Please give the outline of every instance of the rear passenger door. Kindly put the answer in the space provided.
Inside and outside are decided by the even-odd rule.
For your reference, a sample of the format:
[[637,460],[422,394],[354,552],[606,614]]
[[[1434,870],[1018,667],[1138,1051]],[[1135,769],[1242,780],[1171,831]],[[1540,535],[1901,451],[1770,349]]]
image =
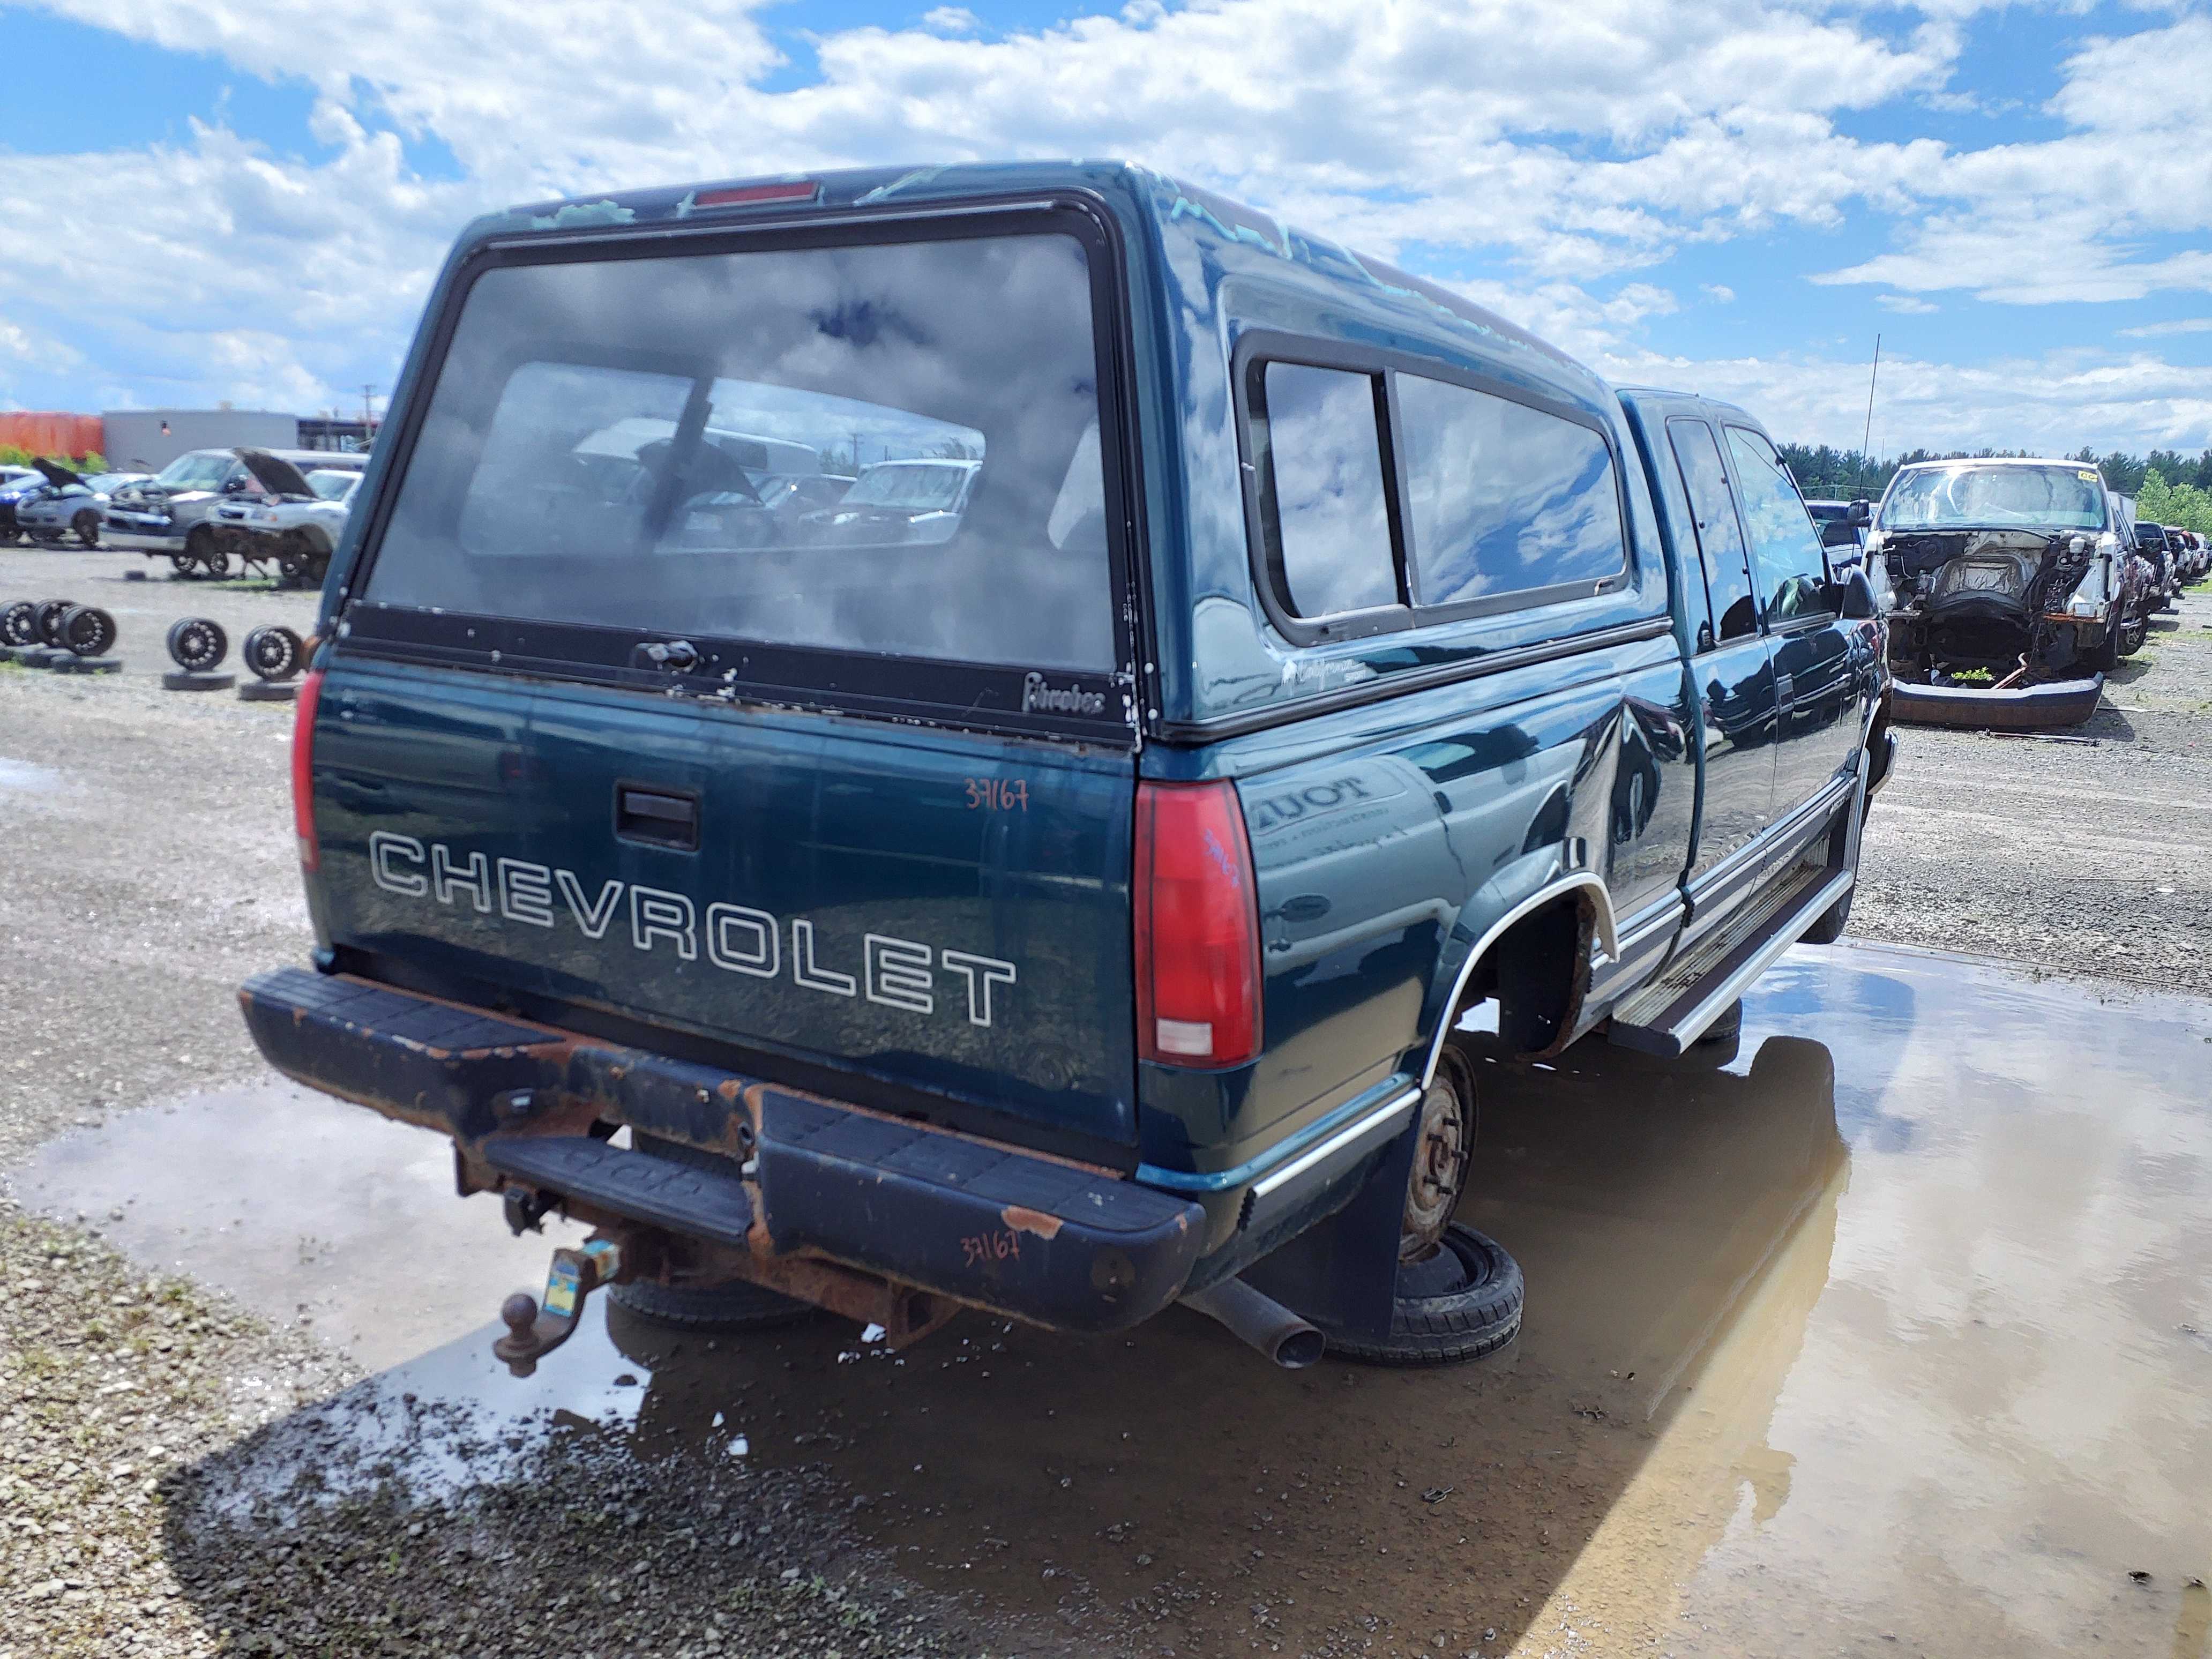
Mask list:
[[1729,424],[1726,435],[1770,633],[1780,720],[1773,811],[1777,819],[1812,799],[1856,757],[1863,673],[1853,647],[1853,634],[1841,621],[1823,549],[1802,498],[1770,442],[1752,428]]
[[1693,885],[1762,832],[1774,811],[1778,699],[1775,676],[1731,485],[1711,424],[1702,419],[1677,416],[1666,421],[1668,444],[1692,511],[1708,608],[1701,619],[1694,604],[1692,672],[1702,717],[1705,767],[1698,830],[1689,878]]

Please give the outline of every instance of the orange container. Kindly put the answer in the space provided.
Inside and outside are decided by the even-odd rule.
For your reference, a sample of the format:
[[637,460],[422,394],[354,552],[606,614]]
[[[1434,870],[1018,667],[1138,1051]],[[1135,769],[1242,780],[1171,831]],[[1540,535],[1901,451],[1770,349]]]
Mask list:
[[33,455],[80,457],[93,453],[104,453],[104,422],[100,416],[55,412],[0,411],[0,445],[17,446]]

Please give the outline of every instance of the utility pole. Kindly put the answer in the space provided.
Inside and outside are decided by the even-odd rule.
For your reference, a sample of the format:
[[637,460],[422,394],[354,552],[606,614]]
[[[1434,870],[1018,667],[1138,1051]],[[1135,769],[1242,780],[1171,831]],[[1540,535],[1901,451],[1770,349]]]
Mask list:
[[366,383],[362,386],[364,441],[372,440],[374,434],[374,427],[372,409],[372,403],[378,388],[374,383]]
[[1854,496],[1863,500],[1863,483],[1871,433],[1871,419],[1874,408],[1875,387],[1878,374],[1881,337],[1878,331],[1869,381],[1869,392],[1865,428],[1863,441],[1859,471],[1855,482]]

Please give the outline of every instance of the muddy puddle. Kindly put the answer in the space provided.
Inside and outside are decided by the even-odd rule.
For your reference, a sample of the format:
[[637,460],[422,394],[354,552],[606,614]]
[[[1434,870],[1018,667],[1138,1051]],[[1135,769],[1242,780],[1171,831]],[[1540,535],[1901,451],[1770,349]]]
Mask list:
[[[678,1464],[823,1465],[842,1482],[855,1524],[903,1577],[962,1594],[1021,1651],[2145,1655],[2201,1659],[2211,1615],[2212,1420],[2212,1009],[2012,979],[1992,967],[1863,947],[1794,953],[1751,1000],[1740,1055],[1721,1066],[1668,1067],[1600,1048],[1546,1070],[1486,1066],[1477,1182],[1462,1213],[1516,1251],[1530,1287],[1523,1336],[1499,1361],[1441,1371],[1271,1370],[1206,1321],[1175,1311],[1125,1339],[1062,1339],[970,1316],[898,1357],[832,1320],[741,1338],[666,1337],[615,1312],[519,1383],[489,1358],[497,1297],[541,1272],[548,1241],[510,1241],[490,1200],[454,1201],[443,1143],[283,1088],[204,1097],[57,1142],[15,1184],[34,1207],[90,1216],[135,1255],[188,1268],[279,1316],[298,1304],[383,1370],[346,1397],[300,1413],[232,1470],[240,1486],[278,1487],[299,1461],[346,1438],[439,1486],[495,1477],[504,1456],[583,1421]],[[431,1432],[423,1403],[453,1408]]]

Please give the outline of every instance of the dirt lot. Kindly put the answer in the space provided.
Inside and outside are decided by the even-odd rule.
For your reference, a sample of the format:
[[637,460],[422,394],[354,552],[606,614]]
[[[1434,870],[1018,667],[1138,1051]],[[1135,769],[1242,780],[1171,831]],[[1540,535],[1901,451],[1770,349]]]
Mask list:
[[[1130,1340],[1073,1344],[971,1320],[895,1361],[829,1321],[721,1347],[594,1330],[526,1387],[491,1373],[483,1322],[514,1279],[496,1216],[447,1198],[418,1147],[362,1146],[337,1191],[315,1176],[349,1114],[271,1081],[245,1038],[230,993],[242,976],[306,949],[285,798],[289,709],[159,690],[161,635],[176,615],[308,628],[310,597],[121,579],[125,556],[0,552],[0,600],[70,595],[118,614],[127,673],[83,680],[0,667],[0,833],[9,849],[0,968],[0,1174],[57,1224],[0,1203],[0,1659],[119,1653],[614,1654],[1801,1652],[1806,1607],[1835,1652],[2202,1652],[2212,1540],[2201,1536],[2212,1384],[2212,1163],[2200,1082],[2212,1011],[2118,989],[2212,990],[2212,599],[2193,595],[2075,744],[1916,731],[1870,823],[1854,934],[2010,959],[2089,987],[1871,951],[1777,973],[1751,1007],[1743,1063],[1700,1079],[1653,1075],[1609,1053],[1498,1086],[1475,1218],[1510,1239],[1530,1273],[1531,1326],[1507,1360],[1463,1373],[1269,1372],[1195,1318],[1165,1317]],[[1976,1252],[2033,1215],[2015,1259],[2048,1261],[2014,1307]],[[481,1279],[410,1269],[410,1252],[467,1263],[463,1223],[487,1242]],[[2080,1364],[2083,1328],[2100,1355],[2150,1356],[2112,1405],[2113,1363]],[[1937,1387],[1923,1370],[1940,1339],[1947,1375],[2021,1382]],[[2019,1415],[2100,1432],[2007,1438]],[[1819,1382],[1847,1375],[1864,1396],[1841,1403]]]
[[1905,732],[1899,776],[1869,817],[1851,930],[1857,936],[2001,957],[2055,970],[2212,996],[2212,584],[2183,595],[2179,617],[2156,619],[2145,648],[2120,668],[2093,720],[2062,738],[2007,737],[1925,727]]

